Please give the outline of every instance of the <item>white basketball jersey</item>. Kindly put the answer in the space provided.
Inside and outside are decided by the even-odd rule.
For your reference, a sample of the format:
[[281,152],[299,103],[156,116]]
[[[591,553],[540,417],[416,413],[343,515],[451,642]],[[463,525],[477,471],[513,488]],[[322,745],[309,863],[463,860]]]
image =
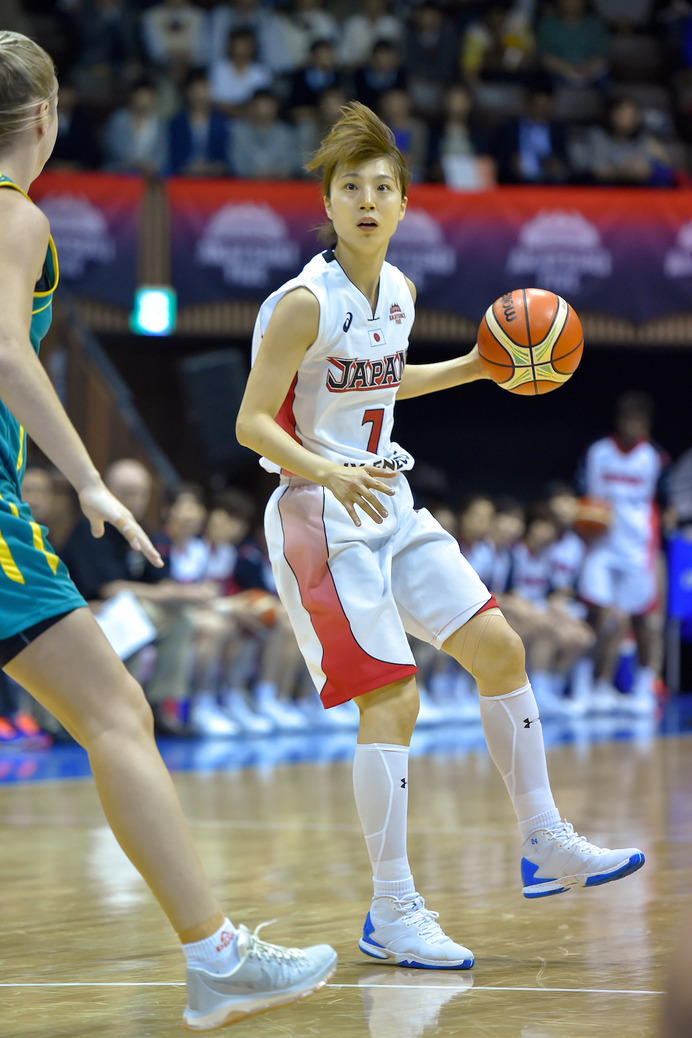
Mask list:
[[[299,275],[284,284],[267,298],[259,310],[253,335],[252,353],[253,363],[269,321],[278,301],[288,292],[301,286],[312,292],[320,306],[319,328],[316,340],[307,351],[276,421],[311,452],[340,464],[357,466],[372,464],[395,470],[411,469],[414,458],[391,440],[394,404],[406,361],[409,335],[414,316],[414,302],[403,273],[385,261],[381,273],[375,314],[365,296],[348,278],[330,249],[310,260]],[[260,463],[270,471],[279,472],[279,467],[264,458]]]
[[512,550],[512,567],[510,581],[510,589],[526,599],[536,604],[541,604],[545,602],[552,590],[551,581],[551,567],[548,547],[537,554],[532,553],[523,541],[515,545]]
[[593,443],[587,452],[585,462],[585,488],[587,494],[609,500],[613,506],[613,522],[603,538],[598,541],[599,548],[608,548],[616,559],[641,565],[647,564],[658,545],[658,523],[655,499],[663,462],[660,451],[648,441],[641,441],[629,450],[624,450],[613,437],[607,437]]
[[586,548],[582,539],[572,530],[566,530],[548,549],[548,555],[550,562],[550,578],[552,587],[557,590],[568,589],[572,591],[576,589],[583,564]]

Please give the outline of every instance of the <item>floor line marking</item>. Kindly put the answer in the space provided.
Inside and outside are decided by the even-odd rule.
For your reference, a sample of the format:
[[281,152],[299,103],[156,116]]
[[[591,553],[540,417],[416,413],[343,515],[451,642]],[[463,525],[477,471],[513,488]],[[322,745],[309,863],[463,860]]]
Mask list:
[[[665,991],[653,990],[572,988],[474,985],[467,987],[459,988],[458,994],[483,991],[501,992],[558,993],[620,995],[664,995]],[[34,982],[0,983],[0,988],[112,988],[143,987],[185,987],[184,982],[161,981],[139,982],[132,981],[122,982],[85,982]],[[329,983],[326,987],[336,989],[370,989],[387,988],[401,991],[407,987],[411,989],[451,991],[451,986],[447,985],[419,984],[359,984]]]

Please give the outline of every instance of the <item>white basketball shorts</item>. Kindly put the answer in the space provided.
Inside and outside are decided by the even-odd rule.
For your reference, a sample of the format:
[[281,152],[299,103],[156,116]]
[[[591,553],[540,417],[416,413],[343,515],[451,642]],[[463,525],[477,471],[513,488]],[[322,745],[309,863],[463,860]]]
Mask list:
[[389,514],[380,525],[361,513],[362,527],[355,526],[345,509],[327,489],[315,483],[294,479],[283,482],[270,498],[265,515],[266,537],[278,593],[289,615],[303,656],[326,708],[411,675],[417,670],[406,636],[407,632],[438,647],[478,611],[497,603],[460,551],[456,542],[426,510],[415,511],[408,482],[401,473],[390,482],[395,496],[384,498]]
[[585,556],[579,583],[579,595],[587,604],[618,609],[630,616],[644,615],[656,608],[658,597],[658,586],[655,561],[639,566],[614,557],[610,549],[594,547]]

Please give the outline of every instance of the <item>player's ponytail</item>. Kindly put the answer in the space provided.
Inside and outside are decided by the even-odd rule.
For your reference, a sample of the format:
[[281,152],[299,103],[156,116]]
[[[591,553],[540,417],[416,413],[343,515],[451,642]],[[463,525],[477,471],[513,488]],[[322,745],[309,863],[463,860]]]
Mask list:
[[36,118],[36,107],[56,96],[57,86],[54,64],[47,52],[34,41],[18,32],[0,31],[0,152],[6,150]]

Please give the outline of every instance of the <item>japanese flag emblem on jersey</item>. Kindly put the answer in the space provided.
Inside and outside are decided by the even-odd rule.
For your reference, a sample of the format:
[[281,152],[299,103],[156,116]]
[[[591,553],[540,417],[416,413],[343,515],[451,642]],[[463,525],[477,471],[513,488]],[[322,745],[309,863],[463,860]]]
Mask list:
[[374,347],[380,347],[386,345],[386,341],[383,333],[379,328],[374,330],[368,330],[370,341],[370,345]]

